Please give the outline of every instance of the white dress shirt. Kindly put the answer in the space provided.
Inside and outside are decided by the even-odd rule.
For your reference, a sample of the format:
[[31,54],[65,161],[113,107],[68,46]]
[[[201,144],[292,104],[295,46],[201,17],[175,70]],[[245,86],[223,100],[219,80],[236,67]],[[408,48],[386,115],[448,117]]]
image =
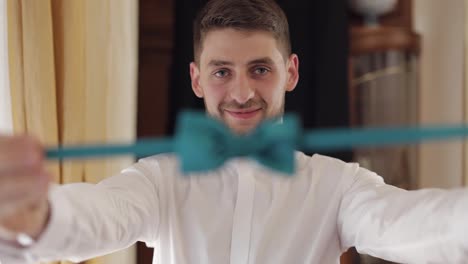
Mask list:
[[407,191],[385,184],[380,176],[356,165],[320,155],[310,157],[298,152],[296,156],[296,175],[286,176],[272,171],[251,160],[240,158],[229,161],[221,169],[203,174],[180,175],[178,161],[174,155],[159,155],[143,159],[123,172],[96,185],[83,183],[54,187],[50,193],[51,215],[48,226],[37,242],[29,248],[19,249],[4,245],[0,246],[0,258],[4,264],[65,259],[79,261],[125,248],[140,240],[156,250],[153,263],[170,264],[204,263],[209,264],[229,263],[233,264],[266,263],[339,263],[340,254],[354,245],[358,251],[396,262],[407,263],[468,263],[468,193],[465,189],[447,191],[434,189],[430,190]]

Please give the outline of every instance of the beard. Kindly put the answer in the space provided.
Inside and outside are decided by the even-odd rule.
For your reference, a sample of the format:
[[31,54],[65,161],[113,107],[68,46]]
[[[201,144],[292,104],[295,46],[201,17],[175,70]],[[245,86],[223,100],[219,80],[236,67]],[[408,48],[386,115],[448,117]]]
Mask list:
[[[249,99],[246,103],[241,104],[235,101],[223,102],[218,105],[217,109],[217,113],[213,113],[208,110],[207,106],[206,101],[204,101],[207,114],[212,117],[220,121],[230,128],[234,133],[239,134],[247,134],[253,131],[262,121],[267,120],[275,120],[281,122],[284,112],[284,97],[280,108],[272,112],[268,109],[268,105],[266,101],[260,98]],[[236,110],[241,111],[247,109],[260,109],[262,112],[262,116],[260,120],[256,123],[244,127],[234,126],[229,123],[226,117],[225,109]]]

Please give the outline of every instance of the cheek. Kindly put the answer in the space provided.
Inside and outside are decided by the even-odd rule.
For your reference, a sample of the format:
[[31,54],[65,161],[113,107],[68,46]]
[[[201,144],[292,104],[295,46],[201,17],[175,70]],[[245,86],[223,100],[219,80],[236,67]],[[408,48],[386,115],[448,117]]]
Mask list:
[[217,108],[219,104],[223,101],[224,97],[225,97],[226,89],[224,85],[214,84],[207,83],[205,87],[205,100],[207,104],[208,104],[210,108]]
[[281,106],[285,94],[284,85],[278,79],[276,80],[271,80],[267,82],[264,82],[261,87],[260,86],[257,90],[258,95],[264,100],[265,100],[270,108],[275,108],[279,107],[277,105]]

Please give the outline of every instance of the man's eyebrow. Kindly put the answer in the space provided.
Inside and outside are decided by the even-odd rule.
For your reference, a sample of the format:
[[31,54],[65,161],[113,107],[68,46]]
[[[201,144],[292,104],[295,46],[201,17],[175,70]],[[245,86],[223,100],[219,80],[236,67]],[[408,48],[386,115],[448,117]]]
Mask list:
[[219,60],[211,60],[208,64],[208,66],[212,66],[216,67],[223,66],[230,66],[234,65],[234,63],[229,61]]
[[[224,60],[212,59],[214,60],[209,61],[208,66],[214,67],[227,66],[233,66],[234,64],[233,62]],[[273,65],[274,63],[274,62],[271,58],[267,57],[262,57],[264,58],[260,58],[249,61],[247,64],[248,65],[262,64]]]
[[271,58],[267,57],[263,57],[263,58],[256,59],[248,62],[248,65],[259,64],[264,64],[273,65],[274,63],[274,62]]

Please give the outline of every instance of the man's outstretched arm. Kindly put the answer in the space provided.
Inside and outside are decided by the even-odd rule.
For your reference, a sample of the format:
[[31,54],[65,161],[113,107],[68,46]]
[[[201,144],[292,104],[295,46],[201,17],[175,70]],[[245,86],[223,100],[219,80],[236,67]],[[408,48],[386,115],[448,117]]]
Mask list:
[[[156,240],[159,220],[159,202],[157,178],[159,174],[158,164],[154,161],[143,160],[119,174],[109,178],[96,185],[84,183],[71,184],[62,186],[51,186],[49,193],[45,187],[45,196],[36,195],[37,203],[31,202],[22,206],[20,202],[0,197],[0,207],[3,211],[0,224],[4,228],[13,232],[23,232],[38,240],[30,246],[23,247],[12,241],[0,241],[0,260],[3,264],[20,263],[55,260],[65,260],[80,261],[128,247],[137,241],[144,241],[150,244]],[[11,180],[17,183],[0,170],[0,178]],[[47,205],[44,210],[38,207],[45,201]],[[5,167],[13,162],[8,163],[0,161]],[[2,154],[2,146],[0,140],[0,157]],[[45,211],[32,211],[31,208]],[[36,219],[45,219],[42,223]],[[16,167],[25,168],[24,164]],[[17,173],[9,173],[18,177]],[[32,150],[27,146],[27,152]],[[14,172],[19,169],[9,169]],[[39,218],[32,218],[37,214]],[[14,191],[9,193],[14,196]],[[38,177],[36,174],[30,177]],[[27,187],[23,187],[26,193]]]
[[448,190],[431,189],[412,191],[407,191],[385,184],[381,177],[365,169],[355,167],[353,177],[350,184],[344,192],[338,220],[338,225],[343,249],[355,246],[358,252],[400,263],[465,263],[468,259],[468,189]]

